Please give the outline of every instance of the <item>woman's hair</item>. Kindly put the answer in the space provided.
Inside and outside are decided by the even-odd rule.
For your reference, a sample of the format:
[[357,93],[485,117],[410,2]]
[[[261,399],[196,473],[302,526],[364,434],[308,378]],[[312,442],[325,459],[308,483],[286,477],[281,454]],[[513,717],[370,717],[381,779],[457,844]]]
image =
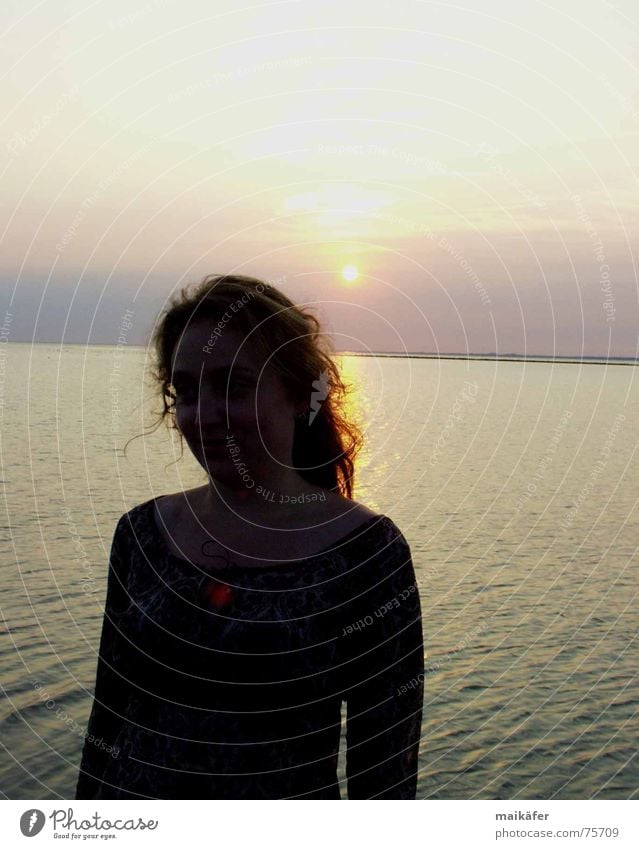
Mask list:
[[248,340],[245,344],[262,355],[264,365],[268,361],[278,372],[293,402],[306,401],[313,408],[303,421],[296,420],[292,458],[293,467],[308,482],[352,498],[354,486],[354,461],[363,441],[360,428],[346,417],[344,410],[346,396],[351,387],[345,384],[333,359],[331,349],[316,317],[295,304],[275,287],[257,278],[239,275],[207,275],[200,284],[183,288],[179,295],[174,295],[161,315],[150,341],[155,351],[155,370],[152,374],[161,395],[163,407],[155,429],[164,421],[169,428],[179,431],[182,451],[183,441],[175,416],[175,398],[171,382],[171,367],[174,351],[188,325],[194,321],[210,323],[211,337],[206,349],[213,357],[215,341],[227,325],[244,333]]

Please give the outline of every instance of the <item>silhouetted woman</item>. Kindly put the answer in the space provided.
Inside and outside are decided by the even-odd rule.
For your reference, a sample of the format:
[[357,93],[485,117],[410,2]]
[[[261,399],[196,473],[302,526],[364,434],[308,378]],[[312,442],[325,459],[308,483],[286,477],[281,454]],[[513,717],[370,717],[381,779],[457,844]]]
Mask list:
[[337,769],[343,700],[347,710],[347,788],[349,799],[415,798],[422,710],[424,658],[419,596],[409,546],[391,519],[352,500],[354,461],[362,436],[343,414],[345,388],[315,319],[271,285],[247,276],[212,276],[172,301],[154,333],[158,381],[164,404],[162,418],[176,428],[208,475],[205,486],[148,500],[120,517],[113,539],[93,705],[75,798],[258,799],[307,798],[340,799]]

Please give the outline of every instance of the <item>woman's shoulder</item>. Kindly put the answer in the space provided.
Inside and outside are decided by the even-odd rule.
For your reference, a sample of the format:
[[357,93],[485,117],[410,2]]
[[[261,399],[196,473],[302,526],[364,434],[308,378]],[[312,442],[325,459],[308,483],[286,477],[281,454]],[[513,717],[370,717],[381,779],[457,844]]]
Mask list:
[[410,556],[408,544],[402,532],[392,519],[385,513],[374,510],[362,503],[336,495],[328,510],[334,510],[334,515],[341,518],[344,522],[342,530],[349,540],[353,540],[357,548],[368,547],[374,550],[378,562],[396,559],[398,553]]
[[158,496],[139,503],[120,515],[115,527],[115,539],[132,538],[138,540],[155,535],[157,530],[157,521],[155,518],[155,512],[158,501],[163,496]]
[[377,517],[382,519],[382,514],[377,513],[364,504],[352,499],[347,498],[339,494],[326,491],[326,500],[322,502],[322,509],[318,511],[324,514],[325,518],[349,520],[350,524],[356,526]]

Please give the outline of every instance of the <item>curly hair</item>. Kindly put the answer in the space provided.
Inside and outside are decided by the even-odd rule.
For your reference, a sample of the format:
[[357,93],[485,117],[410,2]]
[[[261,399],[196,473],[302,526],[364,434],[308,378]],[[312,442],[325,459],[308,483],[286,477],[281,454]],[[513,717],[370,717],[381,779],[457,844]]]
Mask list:
[[183,453],[183,439],[175,416],[175,395],[171,381],[171,365],[175,348],[189,323],[196,320],[210,322],[212,331],[216,320],[231,304],[242,305],[232,312],[233,327],[250,336],[250,343],[279,373],[293,400],[311,399],[313,388],[321,387],[322,403],[307,421],[296,421],[292,457],[293,468],[308,482],[353,499],[355,459],[363,443],[361,428],[344,414],[345,402],[352,387],[345,383],[333,358],[333,352],[317,318],[266,281],[244,275],[207,275],[200,283],[182,288],[178,295],[174,295],[160,317],[151,339],[155,354],[155,369],[152,374],[163,404],[155,430],[164,421],[169,428],[178,431]]

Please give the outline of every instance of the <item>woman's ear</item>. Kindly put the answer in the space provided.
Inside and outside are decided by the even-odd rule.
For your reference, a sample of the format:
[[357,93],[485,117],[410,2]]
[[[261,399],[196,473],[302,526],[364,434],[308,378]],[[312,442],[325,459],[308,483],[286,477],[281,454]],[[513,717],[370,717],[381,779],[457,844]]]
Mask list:
[[290,388],[287,388],[287,398],[289,402],[294,409],[293,417],[297,420],[299,416],[304,416],[308,412],[309,406],[308,399],[294,394]]

